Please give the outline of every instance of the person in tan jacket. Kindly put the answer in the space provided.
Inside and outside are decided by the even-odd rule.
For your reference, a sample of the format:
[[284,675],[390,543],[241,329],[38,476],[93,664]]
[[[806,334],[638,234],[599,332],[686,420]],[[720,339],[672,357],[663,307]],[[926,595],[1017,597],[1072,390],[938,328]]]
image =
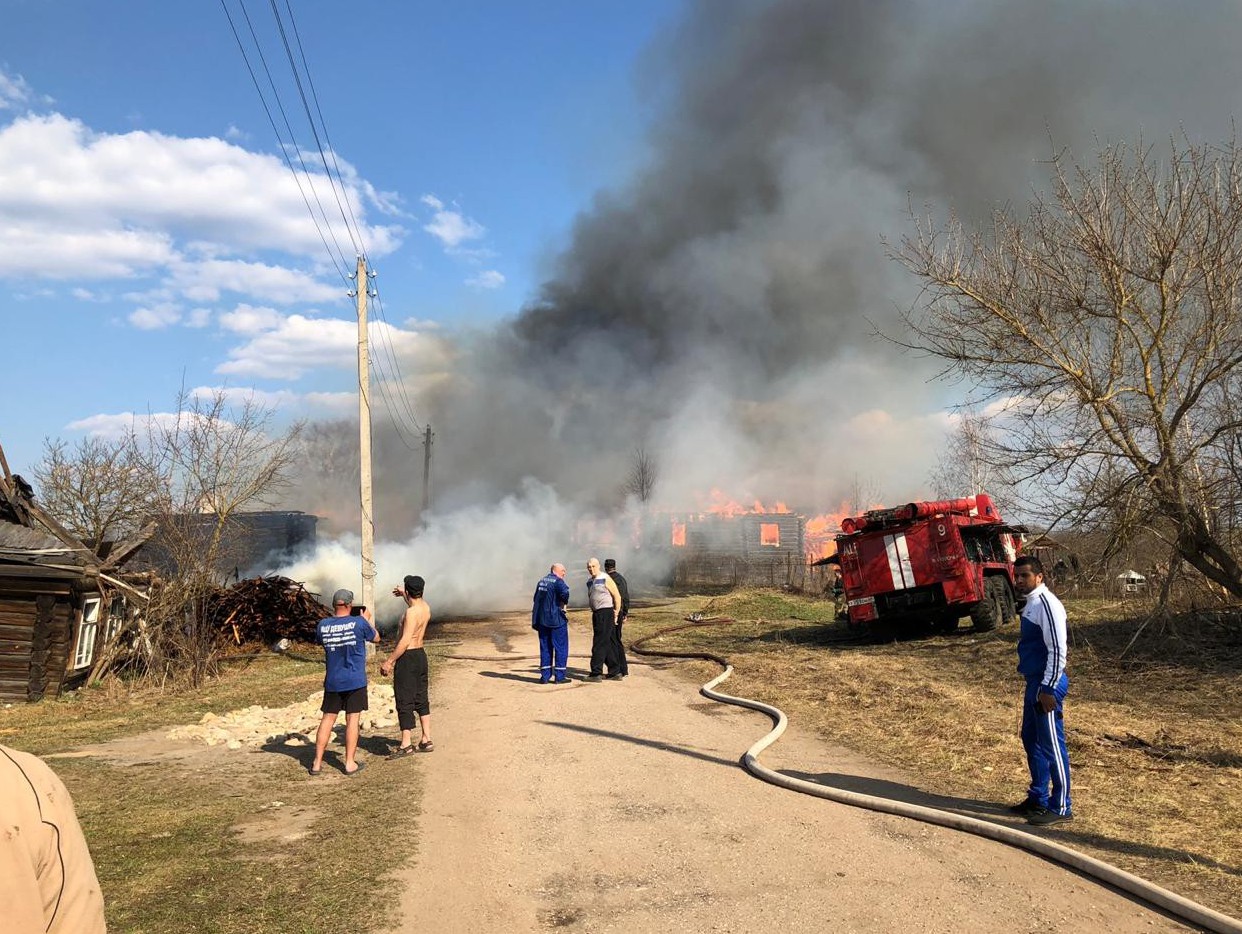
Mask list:
[[0,909],[6,918],[3,928],[10,934],[103,934],[106,930],[103,900],[93,863],[68,790],[50,768],[35,756],[0,745]]

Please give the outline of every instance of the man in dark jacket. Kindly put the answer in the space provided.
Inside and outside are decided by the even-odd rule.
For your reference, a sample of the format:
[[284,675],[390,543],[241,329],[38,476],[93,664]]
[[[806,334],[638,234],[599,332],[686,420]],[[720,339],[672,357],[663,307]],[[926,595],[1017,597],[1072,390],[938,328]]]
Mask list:
[[548,574],[539,581],[534,594],[532,613],[532,627],[538,633],[540,649],[540,684],[546,684],[550,681],[560,684],[567,682],[568,637],[566,608],[570,595],[569,587],[564,580],[566,569],[563,564],[553,563]]
[[604,564],[604,570],[612,578],[621,596],[621,607],[614,630],[613,652],[617,662],[617,671],[620,677],[628,677],[628,662],[622,640],[622,627],[628,616],[630,604],[630,600],[627,580],[616,569],[616,561],[612,558],[606,558]]

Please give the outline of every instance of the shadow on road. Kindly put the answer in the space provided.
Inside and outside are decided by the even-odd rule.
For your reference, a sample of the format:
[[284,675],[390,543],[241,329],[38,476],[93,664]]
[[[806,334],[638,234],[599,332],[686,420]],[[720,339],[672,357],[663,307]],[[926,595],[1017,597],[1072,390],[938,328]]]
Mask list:
[[808,773],[790,769],[781,769],[779,774],[827,787],[942,810],[964,813],[982,817],[998,817],[1006,815],[1005,807],[994,802],[933,794],[907,784],[869,777],[839,773]]
[[483,677],[504,680],[508,680],[527,683],[539,684],[541,679],[536,675],[521,675],[513,673],[489,671],[480,671],[478,674]]
[[[975,817],[1006,825],[1019,824],[1026,829],[1021,819],[1007,813],[1005,805],[992,802],[933,794],[903,783],[839,773],[808,773],[782,768],[781,774],[823,786]],[[1100,834],[1074,830],[1074,824],[1060,826],[1053,832],[1058,841],[1073,846],[1088,846],[1108,851],[1180,863],[1192,862],[1233,875],[1242,875],[1242,869],[1224,864],[1204,855],[1176,849],[1111,838]]]
[[730,767],[738,767],[738,760],[728,760],[690,749],[658,741],[643,739],[622,733],[576,724],[545,720],[536,722],[563,729],[593,735],[669,752]]

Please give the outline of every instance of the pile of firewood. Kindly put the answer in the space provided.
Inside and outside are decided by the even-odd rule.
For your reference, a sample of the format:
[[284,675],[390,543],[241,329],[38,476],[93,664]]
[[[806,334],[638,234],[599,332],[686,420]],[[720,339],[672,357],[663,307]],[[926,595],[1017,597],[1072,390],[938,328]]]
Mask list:
[[221,637],[240,645],[247,642],[262,642],[268,645],[282,638],[303,641],[314,641],[317,622],[333,614],[319,602],[316,595],[307,591],[302,584],[280,575],[242,580],[227,589],[218,591],[212,600],[212,617],[216,620]]

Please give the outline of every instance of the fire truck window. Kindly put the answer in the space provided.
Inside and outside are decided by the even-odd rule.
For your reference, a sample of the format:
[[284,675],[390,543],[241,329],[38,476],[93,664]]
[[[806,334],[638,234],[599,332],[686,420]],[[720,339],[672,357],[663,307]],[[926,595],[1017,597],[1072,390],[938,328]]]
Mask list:
[[973,537],[964,537],[963,542],[968,559],[972,561],[983,561],[983,556],[980,540],[972,536]]
[[762,523],[760,526],[760,544],[763,546],[770,546],[779,547],[780,543],[780,538],[779,525],[776,523]]

